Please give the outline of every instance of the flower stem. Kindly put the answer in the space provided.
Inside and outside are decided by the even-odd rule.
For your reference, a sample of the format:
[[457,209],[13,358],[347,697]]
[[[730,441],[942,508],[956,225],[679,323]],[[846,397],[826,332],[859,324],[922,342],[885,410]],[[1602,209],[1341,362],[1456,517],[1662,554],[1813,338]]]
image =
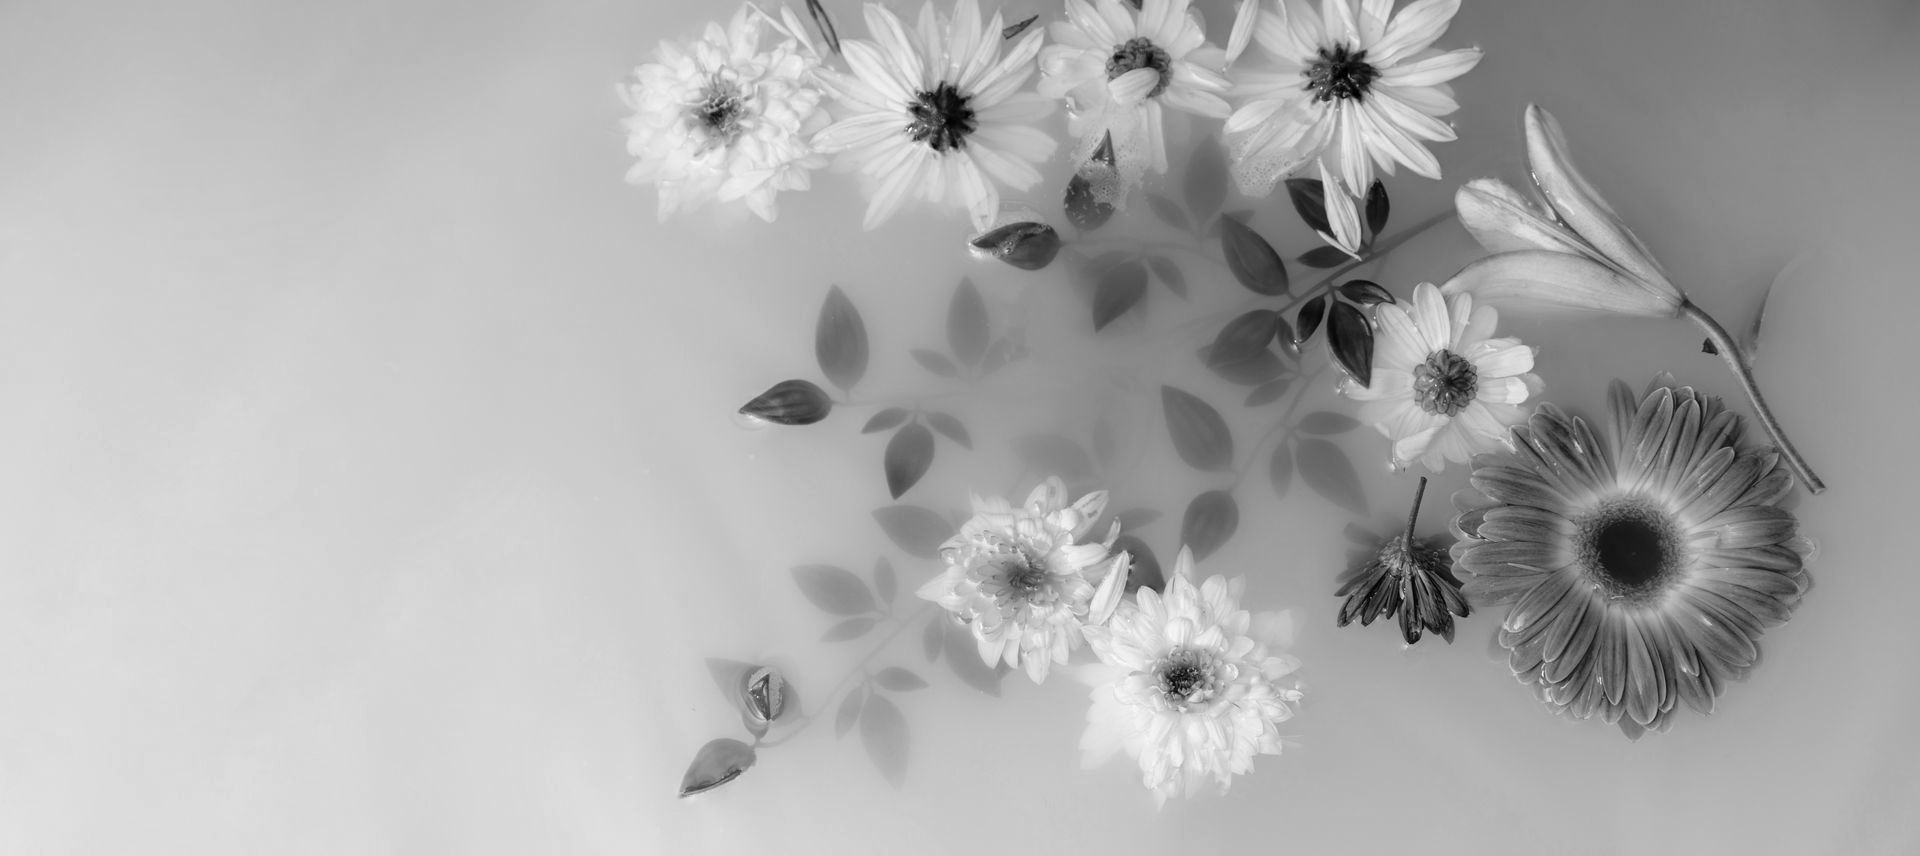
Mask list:
[[882,638],[842,679],[827,695],[821,704],[820,710],[808,716],[793,730],[776,740],[755,743],[759,746],[772,747],[790,741],[803,732],[824,713],[827,704],[847,690],[854,679],[865,675],[868,664],[902,632],[907,628],[918,624],[919,616],[931,614],[935,604],[925,604],[905,619],[898,621],[894,629]]
[[1415,535],[1415,528],[1428,480],[1427,476],[1420,476],[1409,514],[1404,540],[1409,549],[1413,546]]
[[1752,404],[1758,419],[1797,476],[1812,494],[1821,494],[1826,488],[1824,482],[1818,477],[1786,436],[1777,419],[1772,412],[1758,386],[1740,348],[1728,331],[1706,312],[1690,301],[1683,301],[1680,308],[1681,314],[1691,320],[1705,332],[1741,384]]

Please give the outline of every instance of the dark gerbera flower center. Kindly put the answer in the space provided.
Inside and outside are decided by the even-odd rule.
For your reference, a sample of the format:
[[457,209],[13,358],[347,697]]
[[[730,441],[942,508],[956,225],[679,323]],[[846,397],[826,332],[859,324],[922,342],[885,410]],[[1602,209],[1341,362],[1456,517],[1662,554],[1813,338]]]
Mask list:
[[690,110],[693,120],[724,146],[731,144],[741,131],[741,123],[746,107],[746,97],[735,83],[715,76],[703,91],[701,100],[695,103]]
[[1176,709],[1185,710],[1192,705],[1201,704],[1213,697],[1216,691],[1215,672],[1211,657],[1204,652],[1181,649],[1170,653],[1156,668],[1157,686],[1166,699]]
[[1135,37],[1115,47],[1107,64],[1108,80],[1116,79],[1129,72],[1143,68],[1150,68],[1159,74],[1159,80],[1148,94],[1148,98],[1160,96],[1169,84],[1171,59],[1168,53],[1145,38]]
[[1430,353],[1425,362],[1415,367],[1412,382],[1415,401],[1425,412],[1452,417],[1473,400],[1477,390],[1477,372],[1470,362],[1449,350],[1441,349]]
[[1680,549],[1674,526],[1669,516],[1639,501],[1625,500],[1604,505],[1581,522],[1578,539],[1579,557],[1590,578],[1612,597],[1642,599],[1665,588],[1665,583],[1680,567]]
[[1315,93],[1314,100],[1328,102],[1338,99],[1362,100],[1374,80],[1380,76],[1379,70],[1365,61],[1367,50],[1352,51],[1349,46],[1342,44],[1330,49],[1323,47],[1318,50],[1318,58],[1301,72],[1306,81],[1304,89]]
[[908,107],[912,119],[907,129],[909,136],[917,142],[924,142],[935,151],[943,153],[963,147],[965,138],[977,128],[975,113],[969,105],[969,97],[947,82],[942,82],[933,90],[920,92]]

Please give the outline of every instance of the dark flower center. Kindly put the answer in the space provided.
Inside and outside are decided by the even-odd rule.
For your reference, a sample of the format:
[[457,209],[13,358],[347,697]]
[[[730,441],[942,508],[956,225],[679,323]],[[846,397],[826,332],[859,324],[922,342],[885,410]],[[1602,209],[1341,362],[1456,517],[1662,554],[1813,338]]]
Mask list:
[[1625,501],[1604,506],[1582,523],[1579,541],[1580,558],[1592,576],[1613,597],[1642,597],[1664,588],[1664,582],[1679,566],[1678,542],[1668,516],[1639,502]]
[[1474,399],[1477,388],[1477,373],[1471,362],[1448,350],[1442,349],[1432,352],[1424,363],[1414,368],[1412,385],[1415,401],[1426,412],[1450,417],[1456,414]]
[[1304,89],[1315,93],[1313,100],[1327,102],[1336,99],[1362,100],[1373,82],[1381,73],[1365,60],[1366,50],[1352,51],[1343,43],[1331,49],[1323,47],[1318,50],[1318,58],[1301,72],[1306,81]]
[[741,120],[745,111],[745,97],[736,84],[715,76],[703,92],[703,98],[691,108],[692,118],[713,137],[719,139],[722,145],[730,145],[741,131]]
[[1108,80],[1116,79],[1129,72],[1143,68],[1150,68],[1159,74],[1159,80],[1148,94],[1148,98],[1160,96],[1169,84],[1171,59],[1168,53],[1145,38],[1135,37],[1115,47],[1107,64]]
[[1170,704],[1177,709],[1186,710],[1189,705],[1203,703],[1214,695],[1216,689],[1213,664],[1210,657],[1202,652],[1182,649],[1174,651],[1159,666],[1156,677],[1159,689]]
[[1044,569],[1036,567],[1029,563],[1023,561],[1007,566],[1005,578],[1007,586],[1016,593],[1022,596],[1029,596],[1043,588],[1047,580],[1047,574]]
[[969,105],[969,97],[956,89],[951,83],[942,82],[933,90],[920,92],[908,107],[912,120],[907,129],[909,136],[917,142],[924,142],[935,151],[943,153],[961,148],[966,137],[976,129],[975,113]]

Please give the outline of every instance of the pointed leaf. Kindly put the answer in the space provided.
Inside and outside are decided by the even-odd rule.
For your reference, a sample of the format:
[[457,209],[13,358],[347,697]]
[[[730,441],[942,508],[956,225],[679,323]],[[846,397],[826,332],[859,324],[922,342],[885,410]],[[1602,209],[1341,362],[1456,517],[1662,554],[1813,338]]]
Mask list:
[[1285,371],[1286,365],[1269,349],[1263,349],[1240,361],[1215,365],[1211,360],[1211,345],[1203,347],[1198,353],[1200,358],[1215,374],[1228,381],[1242,386],[1256,386],[1272,381]]
[[897,499],[918,482],[930,468],[935,452],[933,435],[925,426],[916,423],[907,425],[897,431],[888,444],[884,456],[884,470],[891,496]]
[[976,365],[985,353],[989,338],[989,322],[984,301],[977,287],[967,278],[963,278],[958,285],[949,305],[947,317],[947,336],[950,350],[961,363],[969,366]]
[[1302,220],[1312,231],[1331,234],[1332,230],[1326,215],[1325,191],[1323,183],[1316,179],[1290,178],[1285,183],[1293,206]]
[[922,639],[923,652],[928,662],[935,662],[939,657],[944,646],[945,622],[944,614],[936,614],[927,624],[923,630]]
[[1183,231],[1191,231],[1188,219],[1177,203],[1157,193],[1148,193],[1147,198],[1149,207],[1155,215],[1168,224]]
[[924,688],[928,686],[927,682],[911,671],[900,667],[888,667],[883,669],[874,676],[875,683],[881,687],[890,691],[909,691]]
[[836,615],[857,615],[876,611],[876,603],[865,583],[856,575],[842,568],[821,564],[793,567],[792,574],[801,592],[820,609]]
[[1230,467],[1233,454],[1233,440],[1227,425],[1217,410],[1196,396],[1171,386],[1162,386],[1163,409],[1170,435],[1177,452],[1188,465],[1200,470],[1225,470]]
[[942,377],[953,378],[960,376],[959,370],[952,360],[943,354],[928,349],[916,348],[910,350],[911,356],[921,365],[929,371]]
[[1265,295],[1278,295],[1286,293],[1288,286],[1288,277],[1280,256],[1265,239],[1237,219],[1226,217],[1220,221],[1223,252],[1229,268],[1242,285],[1253,292]]
[[876,626],[878,619],[868,616],[861,616],[844,620],[831,627],[820,639],[824,642],[831,642],[850,641],[864,636]]
[[1208,363],[1215,366],[1249,359],[1266,350],[1273,338],[1279,316],[1276,311],[1265,309],[1255,309],[1239,315],[1224,325],[1214,341],[1208,355]]
[[844,697],[837,711],[835,719],[835,731],[837,737],[843,737],[858,720],[863,709],[866,696],[869,692],[865,683],[854,686]]
[[1197,221],[1203,223],[1218,213],[1227,196],[1229,175],[1222,147],[1217,139],[1209,138],[1196,146],[1187,167],[1183,191],[1187,207]]
[[885,556],[877,557],[873,571],[874,588],[877,593],[880,604],[889,605],[894,601],[897,590],[897,580],[895,571],[891,563]]
[[1072,439],[1058,435],[1029,435],[1019,439],[1016,444],[1021,456],[1032,470],[1043,475],[1058,476],[1064,481],[1073,482],[1090,478],[1094,472],[1092,460],[1083,447]]
[[950,668],[964,683],[988,695],[998,697],[1003,673],[997,664],[990,666],[983,662],[972,633],[965,629],[949,626],[945,633],[945,656]]
[[843,389],[850,389],[863,377],[868,364],[869,350],[867,332],[859,312],[847,295],[836,285],[831,288],[821,310],[816,329],[816,357],[823,372],[831,382]]
[[1196,496],[1187,507],[1182,524],[1182,543],[1192,550],[1196,561],[1204,559],[1231,538],[1239,524],[1239,509],[1233,495],[1225,490],[1212,490]]
[[1321,496],[1355,515],[1366,515],[1367,507],[1357,474],[1346,453],[1337,445],[1327,440],[1315,438],[1303,438],[1298,443],[1296,462],[1299,472],[1308,486]]
[[1365,206],[1365,218],[1369,234],[1377,237],[1385,227],[1389,219],[1390,203],[1383,182],[1377,179],[1370,185],[1366,195]]
[[1310,267],[1321,269],[1334,268],[1351,261],[1352,257],[1336,247],[1327,245],[1322,245],[1306,252],[1298,257],[1298,261]]
[[1001,226],[970,240],[969,244],[976,249],[985,251],[994,257],[1014,267],[1030,271],[1043,269],[1053,261],[1063,244],[1055,228],[1042,223],[1027,221]]
[[683,776],[678,795],[683,798],[696,795],[719,787],[735,779],[754,764],[756,757],[754,749],[740,740],[721,738],[710,742],[701,748]]
[[1289,389],[1292,381],[1292,377],[1281,377],[1262,384],[1250,391],[1244,406],[1249,407],[1259,407],[1282,398]]
[[872,433],[893,428],[902,424],[906,421],[909,413],[906,409],[898,407],[889,407],[876,412],[861,429],[861,433]]
[[795,379],[780,382],[742,406],[738,412],[749,417],[783,425],[796,426],[812,424],[822,420],[832,411],[832,401],[824,390],[809,381]]
[[909,759],[908,725],[897,706],[885,697],[875,693],[868,697],[860,718],[860,732],[863,745],[870,760],[892,786],[898,788],[902,786]]
[[1348,303],[1336,302],[1331,306],[1331,316],[1328,323],[1328,344],[1336,362],[1361,386],[1370,386],[1374,344],[1374,337],[1371,325],[1362,312]]
[[1120,523],[1123,532],[1131,531],[1148,525],[1160,518],[1163,514],[1158,510],[1146,508],[1135,508],[1120,512],[1115,515],[1115,520]]
[[715,683],[725,698],[744,714],[747,713],[745,695],[748,678],[761,668],[758,664],[719,658],[706,658],[705,662]]
[[1304,304],[1296,315],[1297,334],[1293,341],[1297,346],[1310,340],[1318,328],[1325,314],[1327,302],[1325,295],[1315,297]]
[[1164,589],[1165,581],[1161,568],[1153,551],[1143,540],[1135,536],[1123,534],[1115,541],[1114,550],[1127,552],[1131,559],[1126,587],[1126,592],[1130,594],[1143,587],[1158,592]]
[[1172,292],[1183,300],[1187,298],[1187,285],[1184,275],[1177,265],[1167,258],[1159,256],[1151,256],[1146,258],[1146,263],[1157,278]]
[[1382,303],[1396,303],[1395,298],[1384,288],[1372,281],[1358,279],[1349,281],[1337,287],[1341,296],[1357,304],[1370,306]]
[[873,516],[892,541],[905,552],[916,557],[932,559],[938,557],[940,545],[955,531],[955,527],[936,512],[921,506],[902,504],[875,509]]
[[1148,283],[1147,269],[1137,261],[1128,261],[1110,269],[1101,279],[1095,291],[1092,310],[1095,331],[1100,330],[1135,307],[1145,295]]
[[1039,16],[1036,14],[1010,25],[1005,26],[1002,30],[1002,40],[1010,40],[1022,33],[1035,23]]
[[1110,203],[1097,198],[1092,184],[1084,174],[1077,173],[1070,178],[1064,198],[1064,211],[1069,221],[1083,231],[1097,230],[1109,221],[1115,210]]
[[1280,443],[1275,446],[1270,460],[1268,472],[1270,483],[1278,497],[1284,498],[1290,486],[1294,470],[1293,455],[1286,443]]
[[1308,434],[1329,435],[1349,431],[1359,426],[1359,422],[1352,417],[1331,411],[1316,411],[1306,415],[1298,424],[1298,430]]
[[943,412],[933,411],[925,414],[926,421],[933,429],[964,448],[971,449],[970,435],[964,425],[956,417]]

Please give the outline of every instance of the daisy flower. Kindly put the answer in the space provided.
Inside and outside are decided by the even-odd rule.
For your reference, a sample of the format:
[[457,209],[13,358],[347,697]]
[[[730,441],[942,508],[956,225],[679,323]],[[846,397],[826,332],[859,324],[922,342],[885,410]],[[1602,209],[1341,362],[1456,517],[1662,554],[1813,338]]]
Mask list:
[[1119,530],[1117,522],[1102,542],[1086,539],[1108,502],[1105,491],[1091,493],[1070,504],[1062,481],[1053,477],[1037,487],[1022,507],[1015,508],[1002,498],[973,498],[974,515],[941,549],[946,571],[919,589],[918,596],[939,605],[972,630],[981,658],[989,665],[1005,664],[1024,670],[1035,683],[1044,682],[1052,664],[1066,664],[1069,652],[1083,644],[1083,627],[1105,622],[1123,596],[1129,567],[1128,554],[1110,552]]
[[1390,176],[1399,165],[1428,178],[1439,179],[1440,165],[1425,143],[1454,140],[1456,132],[1440,118],[1457,110],[1448,81],[1474,68],[1483,53],[1476,48],[1442,52],[1432,47],[1459,9],[1459,0],[1416,0],[1393,14],[1393,0],[1324,0],[1318,13],[1303,0],[1277,0],[1273,9],[1258,16],[1253,38],[1271,65],[1264,71],[1237,72],[1234,93],[1239,105],[1227,119],[1225,134],[1236,179],[1243,191],[1256,196],[1270,192],[1276,180],[1319,158],[1350,192],[1363,194],[1373,181],[1375,166]]
[[843,41],[843,52],[852,73],[822,69],[821,76],[838,104],[837,121],[813,139],[819,150],[837,153],[840,167],[859,170],[868,180],[871,199],[863,224],[870,230],[888,219],[911,197],[968,208],[975,230],[984,230],[1000,208],[1000,186],[1024,190],[1041,180],[1035,165],[1051,156],[1057,143],[1034,125],[1054,109],[1047,98],[1021,90],[1031,74],[1043,35],[1038,30],[1021,37],[1001,56],[1003,20],[997,11],[983,27],[976,0],[959,0],[950,19],[937,13],[931,1],[922,8],[916,27],[909,29],[894,13],[877,4],[867,4],[864,17],[873,39]]
[[1230,109],[1223,97],[1230,85],[1222,73],[1226,60],[1224,51],[1206,41],[1199,15],[1189,9],[1190,0],[1145,0],[1136,8],[1120,0],[1066,0],[1066,20],[1048,25],[1052,43],[1040,53],[1041,95],[1068,100],[1069,131],[1079,139],[1073,160],[1083,164],[1110,132],[1122,190],[1139,180],[1148,169],[1163,174],[1168,168],[1163,125],[1166,107],[1210,118],[1226,118]]
[[1225,793],[1234,775],[1251,772],[1255,755],[1281,753],[1282,742],[1277,725],[1289,719],[1303,694],[1288,678],[1299,666],[1292,656],[1270,652],[1268,638],[1255,627],[1278,622],[1257,619],[1239,606],[1245,579],[1214,576],[1195,586],[1191,550],[1182,548],[1163,595],[1143,586],[1134,602],[1123,604],[1106,626],[1086,630],[1089,642],[1103,664],[1089,671],[1096,682],[1081,747],[1086,765],[1098,765],[1122,750],[1139,764],[1143,783],[1161,804],[1170,796],[1188,796],[1210,787]]
[[1397,468],[1417,459],[1429,470],[1440,471],[1447,461],[1466,462],[1473,453],[1509,446],[1507,428],[1525,418],[1521,404],[1541,390],[1540,378],[1532,372],[1535,351],[1513,338],[1493,338],[1498,313],[1492,306],[1476,306],[1469,294],[1454,295],[1449,302],[1433,284],[1423,283],[1414,288],[1411,312],[1393,303],[1374,307],[1378,336],[1369,387],[1345,379],[1339,388],[1346,397],[1365,402],[1360,411],[1360,421],[1371,423],[1391,441],[1391,463]]
[[639,67],[621,95],[633,112],[626,122],[629,153],[639,159],[625,177],[631,183],[656,185],[659,217],[663,220],[679,210],[696,208],[711,199],[744,200],[751,211],[768,222],[776,219],[776,195],[783,190],[806,190],[810,185],[809,172],[827,163],[808,143],[808,138],[826,124],[826,115],[818,109],[821,94],[813,79],[819,57],[790,11],[782,10],[789,22],[773,27],[787,36],[763,51],[759,43],[771,19],[749,6],[742,6],[725,28],[710,22],[702,38],[687,44],[661,43],[654,62]]
[[1515,676],[1555,712],[1582,720],[1597,715],[1636,739],[1649,730],[1666,731],[1680,702],[1706,715],[1729,680],[1745,677],[1760,656],[1755,642],[1765,629],[1787,621],[1808,584],[1795,516],[1778,505],[1794,484],[1778,453],[1742,445],[1743,421],[1714,398],[1658,383],[1639,399],[1617,380],[1609,393],[1610,433],[1602,443],[1583,421],[1544,404],[1525,427],[1515,427],[1516,452],[1476,462],[1471,489],[1456,495],[1454,558],[1477,605],[1509,605],[1499,637]]

